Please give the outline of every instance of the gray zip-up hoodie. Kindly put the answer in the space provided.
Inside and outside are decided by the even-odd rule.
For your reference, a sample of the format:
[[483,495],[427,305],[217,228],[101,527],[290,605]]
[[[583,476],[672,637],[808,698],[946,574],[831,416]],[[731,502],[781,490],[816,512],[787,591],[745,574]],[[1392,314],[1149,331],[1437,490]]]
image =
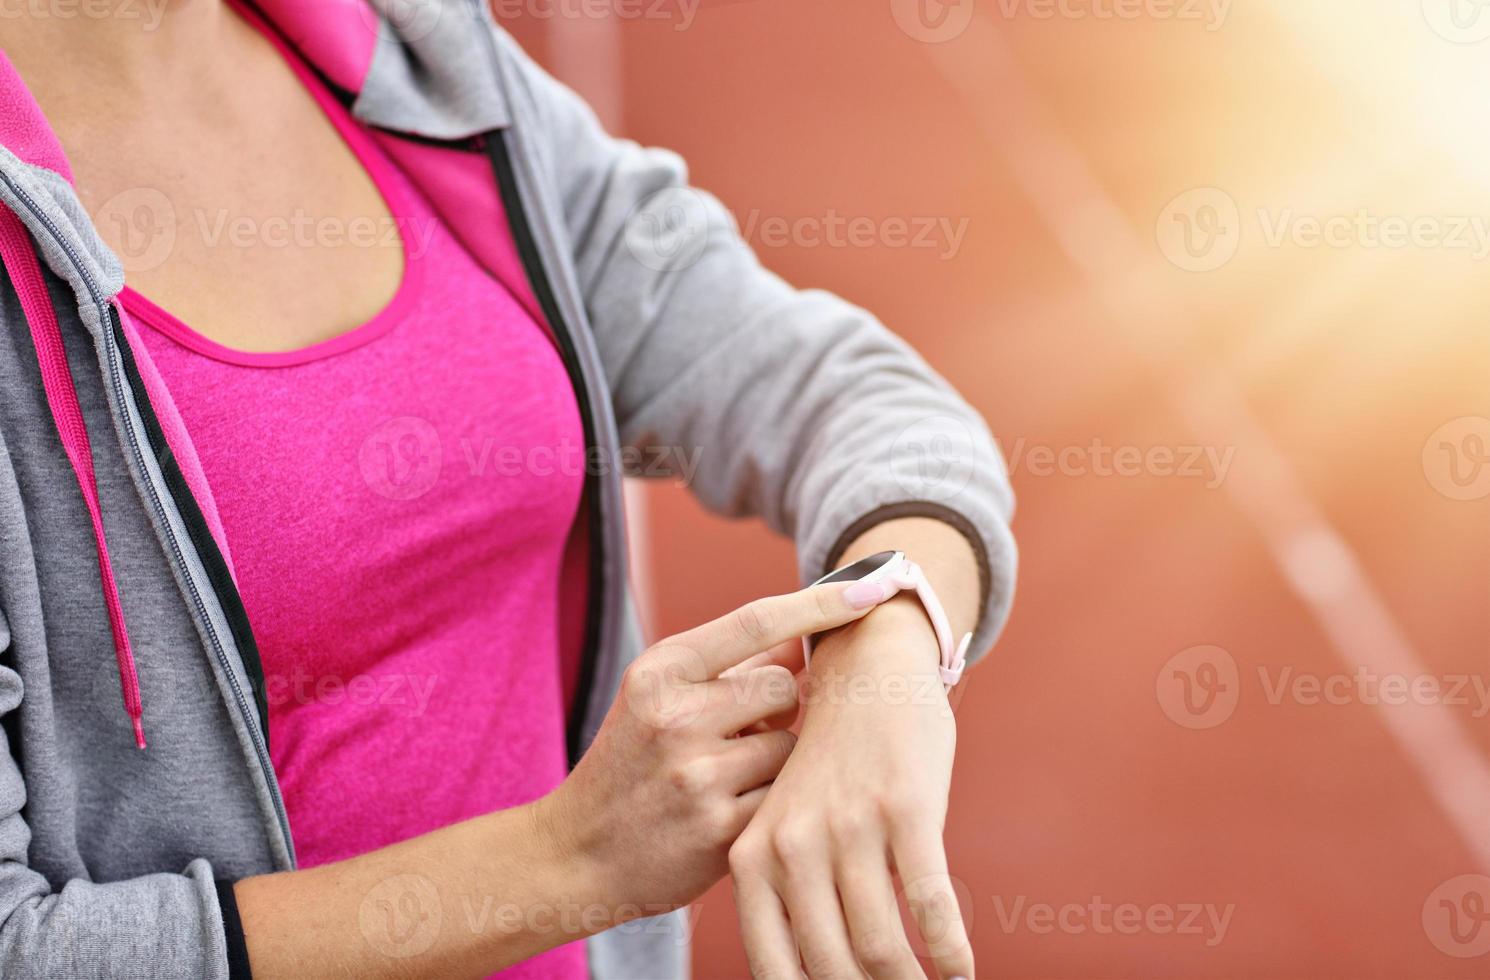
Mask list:
[[[0,244],[8,283],[0,293],[0,932],[0,977],[226,977],[242,942],[223,882],[294,867],[293,842],[268,751],[263,671],[210,492],[168,392],[115,300],[125,275],[76,198],[61,148],[7,59],[0,59]],[[760,266],[716,200],[690,187],[678,157],[606,136],[582,102],[529,61],[477,0],[275,2],[257,6],[426,190],[445,220],[495,275],[510,275],[482,232],[507,222],[523,282],[563,352],[580,404],[594,464],[585,480],[589,589],[565,614],[586,617],[584,664],[571,714],[571,757],[584,751],[641,643],[629,597],[619,461],[625,448],[667,446],[698,462],[691,489],[715,512],[758,516],[797,542],[802,579],[816,579],[861,531],[892,516],[938,516],[965,532],[979,557],[984,608],[969,655],[986,652],[1005,620],[1013,589],[1012,499],[999,453],[983,422],[918,356],[865,312],[825,293],[795,290]],[[673,978],[687,975],[686,922],[676,913],[611,931],[590,941],[591,973],[602,978]]]

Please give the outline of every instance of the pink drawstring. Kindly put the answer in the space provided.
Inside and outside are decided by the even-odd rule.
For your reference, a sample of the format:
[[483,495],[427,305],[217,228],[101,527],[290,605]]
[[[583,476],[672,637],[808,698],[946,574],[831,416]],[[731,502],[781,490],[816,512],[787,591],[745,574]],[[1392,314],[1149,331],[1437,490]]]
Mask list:
[[123,702],[140,749],[147,747],[142,724],[142,705],[138,677],[124,618],[118,587],[114,577],[104,531],[90,442],[76,392],[56,314],[30,236],[17,216],[0,204],[0,257],[19,297],[22,309],[28,321],[49,407],[91,517],[96,546],[100,576],[112,634]]

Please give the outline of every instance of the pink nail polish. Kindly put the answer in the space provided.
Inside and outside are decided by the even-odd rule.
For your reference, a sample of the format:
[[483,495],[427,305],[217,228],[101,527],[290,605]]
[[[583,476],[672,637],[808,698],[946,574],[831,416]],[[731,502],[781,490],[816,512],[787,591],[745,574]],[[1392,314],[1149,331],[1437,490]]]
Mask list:
[[884,585],[878,582],[854,582],[844,590],[843,596],[853,609],[865,609],[881,603],[887,598],[888,592]]

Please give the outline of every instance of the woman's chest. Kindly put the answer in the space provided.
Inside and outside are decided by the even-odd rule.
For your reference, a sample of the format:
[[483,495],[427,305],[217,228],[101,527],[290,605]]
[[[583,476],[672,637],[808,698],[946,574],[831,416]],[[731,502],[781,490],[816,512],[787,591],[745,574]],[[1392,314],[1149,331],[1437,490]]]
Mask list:
[[306,662],[355,671],[400,649],[414,636],[481,629],[481,616],[511,601],[530,602],[532,590],[551,599],[563,546],[576,515],[586,464],[583,428],[568,376],[548,334],[497,284],[472,266],[461,276],[454,253],[439,266],[448,273],[383,312],[392,321],[369,324],[344,340],[353,346],[296,364],[228,363],[192,349],[158,329],[144,330],[146,345],[168,384],[199,456],[222,519],[246,608],[267,660],[292,669]]
[[[235,18],[223,39],[222,58],[232,69],[203,80],[200,92],[189,86],[165,86],[145,104],[130,103],[115,117],[93,108],[81,112],[72,98],[54,105],[53,123],[71,161],[76,190],[104,243],[119,257],[131,286],[153,297],[221,344],[252,351],[293,350],[344,332],[371,317],[395,291],[406,260],[395,228],[399,217],[369,172],[368,139],[337,99],[276,37],[268,39]],[[48,105],[61,98],[43,85]]]

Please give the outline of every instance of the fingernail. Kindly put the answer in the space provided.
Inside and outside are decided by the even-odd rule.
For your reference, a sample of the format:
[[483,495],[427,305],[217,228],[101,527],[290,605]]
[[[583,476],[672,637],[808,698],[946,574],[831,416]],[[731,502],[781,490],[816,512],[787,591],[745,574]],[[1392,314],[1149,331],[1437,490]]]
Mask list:
[[865,609],[883,602],[888,596],[888,591],[882,583],[875,581],[865,582],[856,582],[844,589],[843,596],[853,609]]

